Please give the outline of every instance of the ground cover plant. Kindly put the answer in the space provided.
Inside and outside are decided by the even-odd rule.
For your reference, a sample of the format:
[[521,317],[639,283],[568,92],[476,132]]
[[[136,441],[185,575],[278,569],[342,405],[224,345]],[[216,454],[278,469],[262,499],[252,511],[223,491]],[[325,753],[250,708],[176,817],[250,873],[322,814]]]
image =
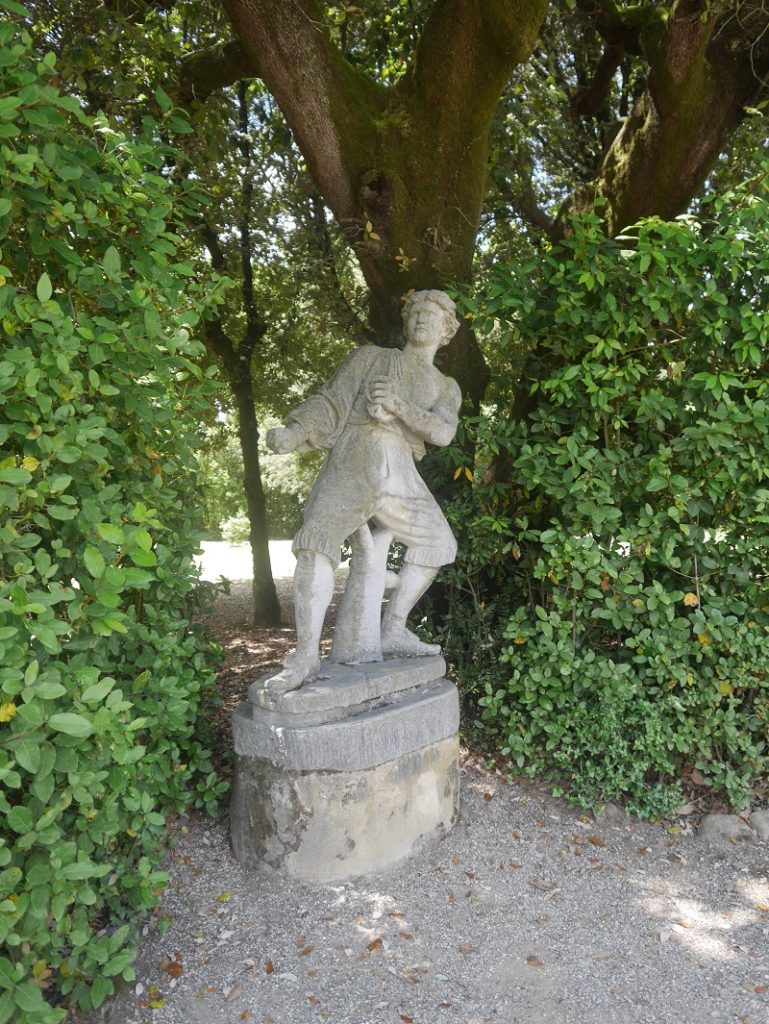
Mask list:
[[[206,303],[170,224],[173,204],[191,214],[197,201],[192,190],[170,184],[165,172],[178,157],[163,140],[186,127],[167,102],[163,124],[145,122],[143,136],[127,139],[104,117],[86,117],[79,102],[58,93],[54,55],[37,58],[26,35],[9,18],[0,22],[0,405],[0,1022],[51,1024],[64,1019],[68,1002],[89,1010],[113,992],[115,980],[132,978],[132,919],[155,905],[166,878],[158,869],[169,809],[211,805],[221,790],[201,738],[200,703],[213,684],[211,647],[191,626],[195,580],[193,568],[195,457],[199,421],[210,401],[211,384],[197,365],[200,350],[189,334]],[[209,280],[207,301],[216,300],[218,284]],[[20,6],[4,0],[4,10],[23,15]]]
[[578,218],[569,238],[526,265],[498,268],[479,303],[468,302],[479,329],[490,331],[523,376],[525,415],[515,420],[498,413],[470,421],[477,450],[474,482],[463,446],[456,447],[443,470],[458,477],[452,519],[461,539],[448,638],[452,659],[474,695],[485,731],[522,773],[547,773],[576,800],[592,806],[619,797],[637,814],[668,813],[680,800],[681,773],[694,768],[738,809],[750,802],[754,786],[766,777],[769,716],[769,597],[766,566],[769,543],[769,386],[766,361],[769,297],[768,166],[765,160],[747,186],[703,203],[697,216],[645,220],[613,241],[606,237],[597,214]]

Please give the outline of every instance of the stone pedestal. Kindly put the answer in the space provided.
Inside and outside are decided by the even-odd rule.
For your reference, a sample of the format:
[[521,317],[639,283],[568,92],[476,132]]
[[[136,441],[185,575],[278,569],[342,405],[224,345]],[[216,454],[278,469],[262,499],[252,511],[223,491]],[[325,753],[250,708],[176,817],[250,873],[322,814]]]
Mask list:
[[423,657],[357,665],[323,664],[319,678],[271,701],[260,679],[250,687],[249,700],[233,712],[232,723],[237,760],[231,810],[232,844],[237,859],[248,868],[269,866],[291,877],[316,882],[336,881],[385,869],[412,854],[430,838],[444,834],[456,820],[458,809],[458,698],[455,686],[444,678],[445,663],[442,657]]

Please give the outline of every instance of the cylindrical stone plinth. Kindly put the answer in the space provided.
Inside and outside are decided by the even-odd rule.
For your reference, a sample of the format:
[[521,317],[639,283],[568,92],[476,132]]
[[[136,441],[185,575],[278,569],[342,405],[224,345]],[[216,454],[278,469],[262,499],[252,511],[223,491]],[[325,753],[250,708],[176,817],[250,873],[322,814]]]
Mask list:
[[271,703],[259,680],[250,690],[251,700],[237,708],[232,719],[237,761],[231,808],[232,844],[237,859],[247,868],[269,867],[295,878],[319,882],[337,881],[387,869],[450,829],[458,814],[458,700],[455,686],[443,677],[446,665],[440,656],[353,666],[324,664],[320,678]]

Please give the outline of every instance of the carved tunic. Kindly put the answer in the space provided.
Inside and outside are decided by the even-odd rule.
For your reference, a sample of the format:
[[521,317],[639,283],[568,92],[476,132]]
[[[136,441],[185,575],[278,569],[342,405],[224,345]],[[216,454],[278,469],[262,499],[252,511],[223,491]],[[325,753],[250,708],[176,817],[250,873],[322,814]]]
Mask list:
[[309,550],[321,552],[335,564],[339,561],[341,543],[366,521],[391,532],[394,538],[407,546],[405,561],[424,566],[437,566],[454,561],[457,544],[441,511],[413,464],[425,454],[424,441],[396,416],[383,421],[371,414],[368,386],[376,377],[392,377],[401,397],[424,410],[445,411],[447,419],[455,417],[462,399],[457,384],[432,366],[408,367],[402,351],[367,345],[348,356],[330,382],[287,416],[287,423],[299,423],[307,435],[309,447],[331,449],[314,485],[304,511],[304,522],[293,542],[294,551]]

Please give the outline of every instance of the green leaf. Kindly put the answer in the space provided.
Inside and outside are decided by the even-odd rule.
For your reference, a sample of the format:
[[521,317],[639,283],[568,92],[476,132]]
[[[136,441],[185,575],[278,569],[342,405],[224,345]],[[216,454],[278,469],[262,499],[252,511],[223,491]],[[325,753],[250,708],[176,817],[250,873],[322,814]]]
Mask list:
[[85,738],[93,734],[94,728],[91,722],[80,714],[69,712],[53,714],[48,720],[48,724],[52,729],[77,738]]
[[83,558],[84,563],[88,571],[93,577],[98,579],[104,574],[106,566],[105,560],[97,548],[87,545],[84,551]]
[[137,546],[133,546],[129,550],[128,554],[132,561],[138,566],[151,567],[157,565],[157,559],[154,552],[145,550]]
[[16,760],[19,765],[31,774],[35,774],[39,769],[41,758],[40,745],[33,738],[27,737],[19,740],[15,745],[14,754]]
[[113,280],[117,279],[120,273],[121,267],[121,259],[118,250],[113,246],[109,246],[106,251],[103,258],[102,263],[104,271],[107,277]]
[[38,279],[36,290],[37,297],[40,302],[47,302],[52,296],[53,290],[51,280],[48,274],[45,271]]
[[0,483],[6,483],[16,486],[25,484],[31,481],[32,475],[26,470],[19,468],[6,468],[0,470]]
[[81,694],[81,700],[85,703],[100,703],[115,685],[115,680],[110,677],[90,686]]
[[107,542],[118,546],[123,544],[125,539],[124,531],[119,527],[111,523],[98,523],[97,530],[100,536]]

